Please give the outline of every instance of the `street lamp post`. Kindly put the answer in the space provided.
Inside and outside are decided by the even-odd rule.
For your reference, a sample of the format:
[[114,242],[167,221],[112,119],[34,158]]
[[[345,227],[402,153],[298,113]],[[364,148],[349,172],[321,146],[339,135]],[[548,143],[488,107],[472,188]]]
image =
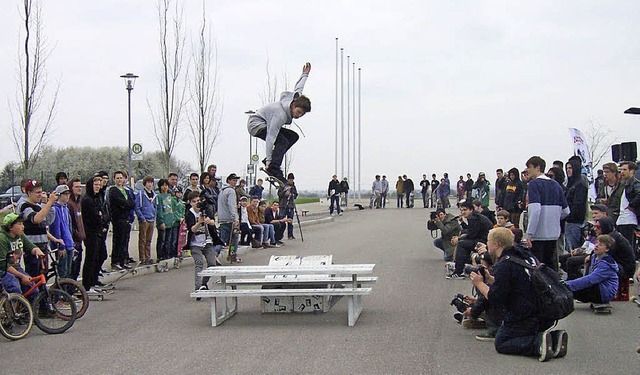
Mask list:
[[133,183],[131,182],[133,178],[131,164],[131,110],[131,92],[133,89],[135,84],[135,80],[140,76],[130,73],[126,73],[126,74],[119,76],[125,80],[125,87],[128,93],[128,169],[127,171],[130,184],[133,188]]
[[[249,134],[249,164],[253,164],[252,156],[253,154],[253,149],[252,144],[253,140],[251,134]],[[247,185],[255,185],[256,175],[256,171],[254,166],[254,173],[249,176],[249,181],[247,181]],[[244,112],[246,115],[250,116],[256,113],[254,110],[248,110]],[[257,143],[256,145],[256,154],[257,152]]]

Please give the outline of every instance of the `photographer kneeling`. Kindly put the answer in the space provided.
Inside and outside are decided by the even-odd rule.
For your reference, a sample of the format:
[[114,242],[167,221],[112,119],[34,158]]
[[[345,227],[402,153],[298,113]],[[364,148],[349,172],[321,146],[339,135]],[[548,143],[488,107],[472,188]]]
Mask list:
[[434,240],[434,246],[440,249],[444,252],[444,261],[452,261],[454,256],[455,248],[451,241],[453,237],[459,235],[461,230],[461,227],[456,217],[451,214],[447,214],[443,208],[440,208],[435,211],[431,212],[430,221],[428,224],[428,229],[435,228],[441,230],[441,237]]
[[[464,327],[476,327],[475,323],[484,311],[484,320],[487,330],[486,332],[476,335],[475,338],[480,341],[494,341],[498,329],[502,324],[506,311],[504,306],[495,303],[491,303],[482,293],[478,293],[478,297],[474,299],[470,297],[468,299],[472,304],[463,314],[466,320],[462,322]],[[472,258],[474,265],[465,267],[465,274],[477,273],[481,275],[487,284],[488,278],[492,273],[493,262],[485,244],[478,243],[476,256]]]
[[558,330],[551,332],[546,332],[554,324],[554,320],[539,318],[534,292],[528,271],[522,266],[509,260],[510,257],[519,258],[532,264],[532,255],[529,250],[514,244],[514,234],[507,228],[495,228],[489,232],[487,245],[489,252],[497,261],[493,268],[493,275],[487,274],[486,280],[481,274],[474,272],[470,274],[471,281],[480,293],[485,296],[490,304],[503,305],[506,309],[506,313],[503,323],[498,329],[495,340],[495,348],[499,353],[538,356],[540,361],[546,361],[554,357],[562,357],[566,355],[568,337],[566,331]]

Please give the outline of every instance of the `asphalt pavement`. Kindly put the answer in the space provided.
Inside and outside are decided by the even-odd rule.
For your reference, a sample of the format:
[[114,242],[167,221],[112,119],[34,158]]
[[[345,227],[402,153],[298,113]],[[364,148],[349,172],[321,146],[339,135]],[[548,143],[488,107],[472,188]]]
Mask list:
[[189,266],[163,273],[154,273],[120,281],[115,293],[102,302],[92,301],[87,314],[66,333],[56,336],[44,334],[36,328],[23,340],[10,342],[0,337],[0,362],[14,374],[54,373],[75,374],[185,374],[210,373],[233,374],[448,374],[475,373],[506,374],[637,374],[640,356],[636,351],[640,310],[631,302],[615,302],[612,315],[594,315],[586,304],[576,304],[576,311],[558,325],[569,332],[568,356],[542,364],[535,358],[497,354],[492,343],[475,341],[474,335],[481,331],[465,330],[452,319],[454,308],[448,304],[456,293],[470,293],[469,281],[445,280],[441,252],[434,248],[425,227],[428,209],[388,209],[351,211],[329,222],[303,228],[305,241],[293,240],[280,249],[250,250],[244,256],[244,265],[265,265],[271,255],[309,255],[332,254],[335,263],[376,263],[374,274],[379,277],[372,294],[363,298],[364,310],[355,327],[347,327],[347,300],[340,300],[329,312],[321,314],[260,314],[259,298],[239,299],[239,313],[218,327],[211,327],[209,303],[189,298],[193,286],[193,269]]

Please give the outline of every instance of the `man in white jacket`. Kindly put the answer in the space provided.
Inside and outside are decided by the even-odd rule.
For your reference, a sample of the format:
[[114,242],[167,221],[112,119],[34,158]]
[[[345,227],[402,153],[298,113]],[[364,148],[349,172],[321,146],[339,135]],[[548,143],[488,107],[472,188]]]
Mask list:
[[311,64],[307,62],[304,66],[302,74],[296,84],[293,92],[285,91],[281,93],[280,100],[269,104],[259,109],[249,117],[247,127],[250,135],[266,141],[266,158],[262,161],[265,163],[267,172],[284,182],[284,176],[280,167],[285,154],[297,141],[299,137],[297,133],[289,129],[283,128],[284,125],[291,124],[293,119],[297,119],[311,111],[311,107],[310,100],[302,94],[305,83],[311,69]]

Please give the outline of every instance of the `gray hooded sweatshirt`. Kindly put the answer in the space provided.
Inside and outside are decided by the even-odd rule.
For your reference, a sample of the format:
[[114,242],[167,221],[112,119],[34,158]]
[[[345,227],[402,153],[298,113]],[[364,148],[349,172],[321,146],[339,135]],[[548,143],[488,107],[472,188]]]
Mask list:
[[266,159],[270,163],[275,141],[281,128],[286,124],[291,124],[292,120],[292,115],[290,105],[292,101],[301,95],[306,81],[308,77],[308,73],[303,73],[296,84],[293,92],[289,91],[282,92],[279,101],[271,103],[257,110],[257,112],[249,117],[247,125],[248,131],[252,136],[256,136],[259,131],[266,128],[267,132],[266,139]]
[[235,189],[229,185],[224,182],[221,191],[218,198],[218,219],[220,223],[231,223],[229,222],[239,221],[239,218],[237,204],[237,199]]

